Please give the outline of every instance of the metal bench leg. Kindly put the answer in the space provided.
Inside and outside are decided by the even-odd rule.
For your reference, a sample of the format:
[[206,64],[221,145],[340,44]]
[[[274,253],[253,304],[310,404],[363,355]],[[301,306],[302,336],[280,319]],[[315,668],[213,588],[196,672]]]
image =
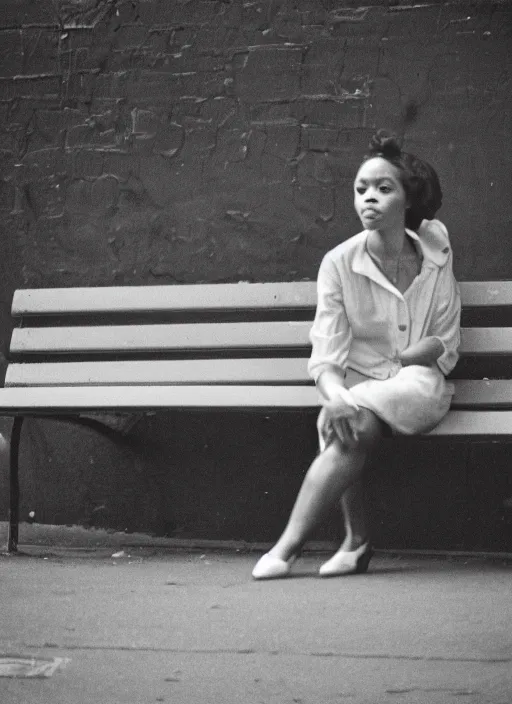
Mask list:
[[7,549],[8,553],[16,553],[18,548],[19,524],[19,454],[21,431],[24,418],[22,416],[14,418],[11,434],[10,449],[10,492],[9,515],[8,538]]

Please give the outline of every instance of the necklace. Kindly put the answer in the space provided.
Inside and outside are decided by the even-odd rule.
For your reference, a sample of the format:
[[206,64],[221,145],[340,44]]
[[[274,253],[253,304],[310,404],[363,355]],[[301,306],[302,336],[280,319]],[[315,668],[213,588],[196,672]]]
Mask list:
[[392,257],[382,259],[370,251],[368,244],[366,248],[369,255],[374,262],[385,276],[395,285],[398,283],[399,273],[400,273],[401,253],[396,260]]
[[374,254],[366,242],[366,249],[370,257],[384,275],[395,287],[400,288],[400,284],[404,284],[405,289],[409,286],[413,279],[418,275],[421,264],[417,252],[404,253],[404,247],[396,259],[393,257],[387,257],[381,258]]

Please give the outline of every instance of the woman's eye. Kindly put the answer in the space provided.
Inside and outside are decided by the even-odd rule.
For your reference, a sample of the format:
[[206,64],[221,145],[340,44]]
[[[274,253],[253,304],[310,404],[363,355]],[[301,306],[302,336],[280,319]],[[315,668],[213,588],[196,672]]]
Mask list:
[[380,189],[381,192],[386,193],[390,193],[392,191],[391,187],[387,186],[382,186]]
[[357,187],[356,189],[357,193],[362,194],[366,191],[366,188],[362,187]]

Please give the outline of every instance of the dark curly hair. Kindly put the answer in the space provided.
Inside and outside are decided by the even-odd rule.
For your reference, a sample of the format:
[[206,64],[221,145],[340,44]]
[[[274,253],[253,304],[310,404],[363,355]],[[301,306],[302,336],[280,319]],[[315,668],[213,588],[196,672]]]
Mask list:
[[412,154],[402,151],[399,143],[395,135],[385,130],[380,129],[372,138],[364,161],[378,156],[385,159],[398,169],[403,187],[409,204],[405,216],[405,224],[408,229],[417,230],[424,219],[432,220],[442,203],[442,191],[437,173],[431,165]]

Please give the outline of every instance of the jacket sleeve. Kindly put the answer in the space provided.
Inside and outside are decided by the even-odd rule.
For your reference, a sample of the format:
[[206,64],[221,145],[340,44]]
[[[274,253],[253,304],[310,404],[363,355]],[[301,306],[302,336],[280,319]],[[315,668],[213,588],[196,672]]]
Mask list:
[[460,319],[461,309],[460,288],[453,274],[452,265],[453,256],[451,250],[448,260],[440,272],[438,283],[436,301],[436,308],[431,319],[429,334],[440,340],[444,349],[442,355],[438,358],[437,363],[444,375],[448,375],[454,368],[459,358],[460,334]]
[[347,359],[352,339],[352,334],[344,306],[342,286],[338,271],[329,256],[325,255],[320,267],[317,282],[317,307],[314,321],[310,334],[310,340],[312,344],[312,353],[308,365],[308,371],[310,375],[316,382],[321,373],[329,366],[334,366],[343,370]]

